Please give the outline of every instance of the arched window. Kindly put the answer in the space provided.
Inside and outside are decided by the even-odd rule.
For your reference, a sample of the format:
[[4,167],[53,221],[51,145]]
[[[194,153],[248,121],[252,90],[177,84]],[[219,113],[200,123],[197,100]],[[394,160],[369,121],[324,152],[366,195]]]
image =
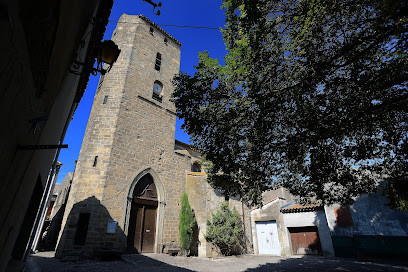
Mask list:
[[157,81],[155,81],[154,84],[153,89],[153,93],[152,97],[156,100],[160,102],[162,102],[162,94],[163,86],[161,82]]
[[156,56],[155,69],[158,71],[160,71],[161,63],[161,54],[159,53],[158,52]]
[[200,163],[196,162],[194,162],[191,166],[191,171],[194,172],[201,172],[201,167]]

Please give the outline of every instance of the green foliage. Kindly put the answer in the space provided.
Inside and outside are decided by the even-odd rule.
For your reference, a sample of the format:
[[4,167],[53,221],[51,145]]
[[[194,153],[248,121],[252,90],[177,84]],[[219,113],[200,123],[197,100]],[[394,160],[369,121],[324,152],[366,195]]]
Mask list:
[[205,235],[206,240],[217,246],[221,251],[222,254],[226,255],[237,254],[241,253],[243,245],[243,237],[242,222],[240,216],[235,208],[231,211],[228,206],[228,201],[221,204],[219,209],[212,216],[212,222],[207,221],[207,231]]
[[182,193],[181,203],[180,218],[179,227],[180,243],[180,247],[187,250],[191,248],[193,240],[193,236],[194,228],[196,225],[196,219],[191,209],[186,192]]
[[[407,168],[408,162],[403,146],[408,142],[408,1],[374,0],[307,1],[299,0],[276,1],[264,0],[225,0],[223,4],[227,21],[222,35],[228,51],[224,67],[206,52],[200,53],[194,76],[182,73],[175,77],[176,89],[173,94],[179,118],[185,119],[183,127],[192,138],[193,144],[205,153],[212,165],[207,171],[211,185],[229,195],[238,195],[253,204],[260,204],[262,191],[282,186],[287,188],[295,195],[317,198],[328,204],[332,203],[351,204],[354,198],[362,194],[373,192],[377,189],[379,180],[387,176],[396,176]],[[397,195],[396,199],[407,199],[400,191],[389,189],[384,193]],[[399,181],[400,186],[407,181]]]

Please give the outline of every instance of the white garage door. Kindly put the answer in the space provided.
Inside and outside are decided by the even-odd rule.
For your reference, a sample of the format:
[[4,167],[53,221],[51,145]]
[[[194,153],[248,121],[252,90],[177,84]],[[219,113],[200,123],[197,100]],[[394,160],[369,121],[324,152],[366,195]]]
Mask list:
[[265,222],[256,222],[256,229],[258,241],[258,244],[259,254],[264,254],[279,255],[281,254],[276,221],[269,221]]

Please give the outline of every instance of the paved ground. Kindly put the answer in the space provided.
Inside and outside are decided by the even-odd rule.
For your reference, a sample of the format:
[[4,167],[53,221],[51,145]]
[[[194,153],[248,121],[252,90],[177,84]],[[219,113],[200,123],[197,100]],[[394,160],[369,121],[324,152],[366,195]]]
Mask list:
[[388,264],[371,262],[366,262],[339,258],[329,259],[321,257],[310,257],[284,258],[272,256],[246,255],[238,257],[229,257],[214,259],[191,257],[173,257],[162,254],[124,255],[121,260],[108,262],[96,261],[66,262],[62,262],[57,259],[53,258],[53,253],[48,252],[34,254],[30,257],[25,272],[53,272],[57,271],[66,272],[90,272],[94,271],[98,272],[151,271],[159,272],[164,271],[179,271],[183,272],[192,271],[218,272],[237,271],[259,272],[268,271],[295,271],[299,272],[310,271],[408,271],[408,264],[402,265],[388,262]]

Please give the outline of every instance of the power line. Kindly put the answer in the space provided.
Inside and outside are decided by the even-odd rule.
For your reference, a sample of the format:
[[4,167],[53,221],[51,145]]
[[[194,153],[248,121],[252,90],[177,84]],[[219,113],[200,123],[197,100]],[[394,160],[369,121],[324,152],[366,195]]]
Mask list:
[[[156,24],[159,26],[177,27],[184,28],[202,29],[209,29],[216,30],[220,30],[220,28],[213,27],[199,26],[195,26],[181,25],[163,24]],[[113,21],[109,21],[109,23],[127,23],[134,24],[138,24],[140,23],[132,22],[125,22]]]

